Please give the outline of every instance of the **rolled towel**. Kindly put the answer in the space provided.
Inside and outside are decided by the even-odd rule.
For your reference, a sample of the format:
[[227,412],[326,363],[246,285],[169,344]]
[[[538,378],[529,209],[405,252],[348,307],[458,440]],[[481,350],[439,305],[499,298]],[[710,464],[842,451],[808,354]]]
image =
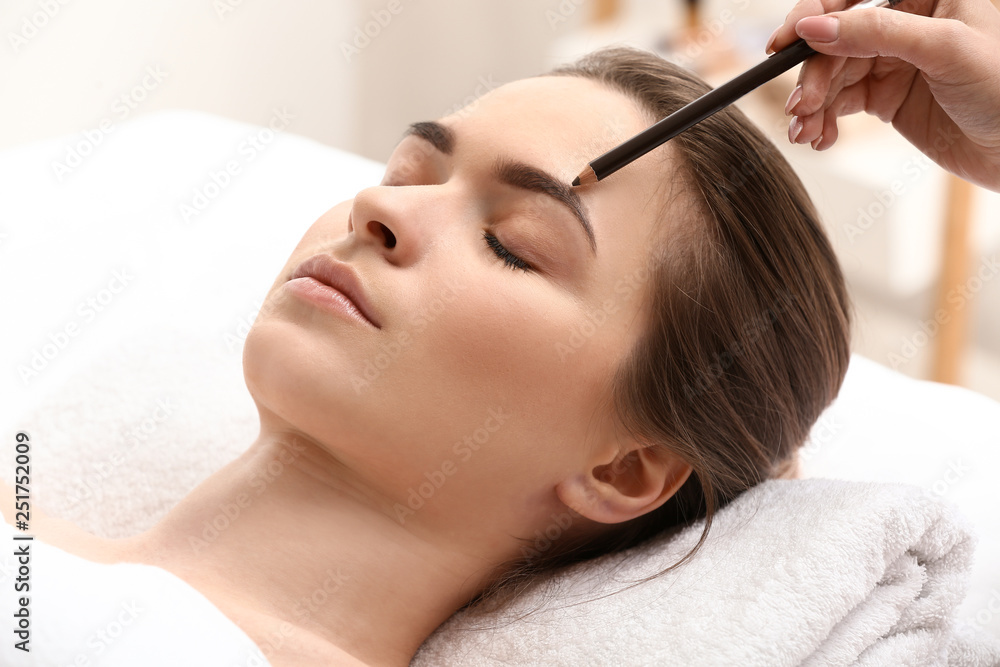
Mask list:
[[717,514],[707,541],[692,561],[634,588],[628,584],[659,573],[682,558],[697,542],[704,523],[700,522],[671,537],[658,538],[625,553],[609,555],[547,576],[505,610],[486,613],[469,610],[455,615],[424,642],[412,665],[744,665],[986,665],[1000,663],[1000,652],[986,636],[956,636],[953,630],[954,611],[964,595],[975,542],[964,521],[949,504],[916,486],[813,479],[768,481],[741,495]]

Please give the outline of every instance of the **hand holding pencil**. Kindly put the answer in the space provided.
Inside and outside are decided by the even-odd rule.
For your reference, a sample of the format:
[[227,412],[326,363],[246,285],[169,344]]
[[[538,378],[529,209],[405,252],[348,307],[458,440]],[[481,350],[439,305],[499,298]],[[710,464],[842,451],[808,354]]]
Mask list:
[[944,168],[965,179],[1000,192],[1000,12],[987,0],[906,0],[893,13],[876,10],[841,13],[845,0],[803,0],[794,8],[768,44],[768,50],[780,50],[801,37],[820,54],[804,62],[798,85],[792,92],[786,112],[791,114],[789,140],[823,150],[832,146],[838,137],[837,118],[864,110],[888,122],[908,140]]
[[[608,176],[684,131],[740,99],[746,94],[802,62],[808,57],[817,53],[803,40],[799,39],[737,77],[693,101],[634,137],[590,162],[573,182],[573,186],[594,183]],[[849,9],[888,7],[898,4],[901,0],[863,0]],[[773,35],[769,45],[775,40]]]
[[816,150],[828,149],[837,139],[837,117],[864,110],[890,122],[912,143],[947,170],[974,183],[1000,192],[1000,13],[986,0],[905,0],[898,10],[888,11],[882,7],[899,5],[903,0],[867,0],[842,11],[848,0],[802,0],[770,38],[765,49],[774,55],[743,74],[698,99],[591,162],[572,184],[589,184],[602,179],[804,60],[798,85],[789,98],[785,113],[793,114],[788,137],[795,143],[811,143]]

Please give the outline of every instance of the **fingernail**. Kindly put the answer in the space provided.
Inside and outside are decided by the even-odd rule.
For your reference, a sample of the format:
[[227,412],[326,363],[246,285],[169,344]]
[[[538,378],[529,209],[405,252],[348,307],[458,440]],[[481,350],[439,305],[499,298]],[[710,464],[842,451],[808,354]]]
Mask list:
[[801,120],[797,115],[792,120],[789,127],[788,135],[790,143],[795,143],[796,139],[803,129],[803,124]]
[[821,42],[832,42],[837,40],[839,36],[839,19],[831,16],[815,16],[801,19],[795,26],[796,32],[800,37],[808,41]]
[[768,55],[774,53],[773,44],[782,26],[777,27],[769,38],[765,47],[765,51]]
[[814,150],[818,150],[817,147],[823,139],[822,135],[818,136],[812,143],[811,141],[811,146]]
[[791,112],[801,99],[802,95],[802,86],[798,84],[791,94],[784,109],[785,116],[791,115]]

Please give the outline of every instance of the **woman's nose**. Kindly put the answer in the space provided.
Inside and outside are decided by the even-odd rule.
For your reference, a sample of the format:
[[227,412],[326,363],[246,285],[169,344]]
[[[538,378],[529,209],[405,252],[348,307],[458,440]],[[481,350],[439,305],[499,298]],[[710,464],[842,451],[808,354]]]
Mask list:
[[371,220],[366,223],[369,233],[374,237],[379,237],[385,248],[392,249],[396,246],[396,238],[392,230],[383,223],[375,220]]
[[413,193],[405,193],[403,189],[386,186],[374,186],[359,191],[355,197],[350,216],[350,225],[360,242],[369,245],[393,264],[404,265],[416,261],[425,244],[424,232],[415,221],[425,214],[424,205]]

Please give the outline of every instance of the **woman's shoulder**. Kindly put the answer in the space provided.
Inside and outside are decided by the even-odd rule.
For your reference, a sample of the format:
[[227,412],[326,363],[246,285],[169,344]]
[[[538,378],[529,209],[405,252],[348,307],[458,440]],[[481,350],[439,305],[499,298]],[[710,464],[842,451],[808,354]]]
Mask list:
[[[29,529],[25,532],[36,539],[67,552],[95,562],[104,563],[120,562],[121,550],[119,541],[101,538],[66,520],[50,516],[39,509],[35,503],[31,503],[27,519]],[[0,507],[5,523],[12,528],[17,527],[17,520],[24,520],[24,516],[16,516],[18,511],[15,488],[0,480]]]
[[[336,665],[347,667],[364,667],[364,664],[349,654],[301,627],[289,627],[291,637],[283,637],[277,647],[272,644],[275,628],[274,619],[264,614],[254,614],[238,603],[228,604],[223,600],[215,599],[215,607],[238,626],[255,644],[272,648],[268,657],[271,665],[298,664]],[[132,558],[126,546],[129,541],[100,538],[69,521],[47,515],[32,504],[30,511],[28,533],[36,539],[71,555],[99,564],[142,563],[139,559]],[[4,520],[3,531],[15,532],[17,519],[16,515],[15,488],[0,480],[0,507]]]

